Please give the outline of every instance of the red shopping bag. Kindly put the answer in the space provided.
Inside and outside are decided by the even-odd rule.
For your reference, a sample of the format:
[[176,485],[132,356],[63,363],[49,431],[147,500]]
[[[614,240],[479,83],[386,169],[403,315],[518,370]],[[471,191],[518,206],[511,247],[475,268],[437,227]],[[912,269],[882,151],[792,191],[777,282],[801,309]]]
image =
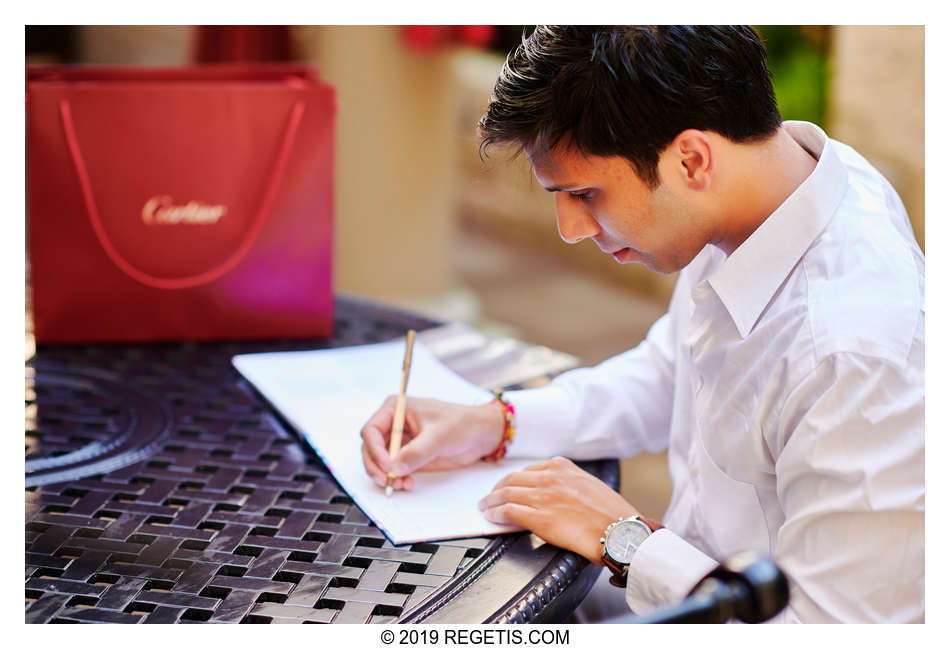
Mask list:
[[38,343],[324,337],[332,334],[333,298],[331,281],[335,99],[333,87],[319,81],[311,67],[291,64],[193,66],[188,68],[91,68],[58,66],[27,69],[27,183],[28,231],[34,331]]

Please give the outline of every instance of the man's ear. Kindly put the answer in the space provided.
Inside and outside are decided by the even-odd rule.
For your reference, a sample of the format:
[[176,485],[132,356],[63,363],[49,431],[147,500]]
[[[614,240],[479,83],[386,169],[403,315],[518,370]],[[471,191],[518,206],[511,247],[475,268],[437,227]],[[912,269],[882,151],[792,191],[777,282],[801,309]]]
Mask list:
[[670,145],[668,152],[674,157],[676,164],[676,172],[686,187],[696,191],[705,191],[711,185],[714,166],[714,151],[713,142],[705,132],[695,129],[688,129],[681,132]]

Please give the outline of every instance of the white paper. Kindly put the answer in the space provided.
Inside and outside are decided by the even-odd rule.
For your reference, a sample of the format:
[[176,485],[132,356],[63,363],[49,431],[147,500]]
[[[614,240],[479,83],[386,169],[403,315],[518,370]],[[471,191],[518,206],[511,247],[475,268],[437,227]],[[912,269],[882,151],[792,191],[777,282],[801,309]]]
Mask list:
[[[486,521],[476,504],[503,476],[532,464],[535,460],[504,460],[498,463],[479,463],[458,471],[414,472],[415,490],[396,492],[390,498],[366,473],[362,463],[360,429],[388,396],[399,391],[405,347],[404,341],[313,351],[236,355],[231,362],[258,390],[304,436],[346,492],[371,520],[396,544],[490,535],[517,530]],[[439,362],[422,344],[415,344],[407,390],[409,396],[436,398],[446,401],[474,405],[491,399],[491,393],[466,381]]]

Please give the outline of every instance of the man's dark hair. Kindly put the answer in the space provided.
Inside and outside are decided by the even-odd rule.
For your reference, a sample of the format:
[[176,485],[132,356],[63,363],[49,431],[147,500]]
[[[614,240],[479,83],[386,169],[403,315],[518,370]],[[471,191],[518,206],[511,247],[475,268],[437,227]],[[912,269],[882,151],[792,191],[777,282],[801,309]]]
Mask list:
[[658,184],[657,164],[659,155],[681,131],[691,128],[714,131],[735,142],[757,141],[772,135],[781,123],[761,41],[755,29],[747,26],[539,26],[510,53],[495,85],[486,114],[479,120],[482,153],[494,143],[516,143],[533,154],[545,154],[562,141],[587,155],[624,157],[632,163],[639,176],[653,188]]

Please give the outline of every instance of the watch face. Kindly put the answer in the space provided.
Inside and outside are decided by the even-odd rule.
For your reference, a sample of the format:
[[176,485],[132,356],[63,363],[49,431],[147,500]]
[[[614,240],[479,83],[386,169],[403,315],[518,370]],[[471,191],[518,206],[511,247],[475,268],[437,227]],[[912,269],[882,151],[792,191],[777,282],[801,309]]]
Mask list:
[[626,520],[617,523],[610,531],[605,540],[605,549],[612,559],[622,564],[629,564],[638,547],[650,534],[650,530],[643,522]]

